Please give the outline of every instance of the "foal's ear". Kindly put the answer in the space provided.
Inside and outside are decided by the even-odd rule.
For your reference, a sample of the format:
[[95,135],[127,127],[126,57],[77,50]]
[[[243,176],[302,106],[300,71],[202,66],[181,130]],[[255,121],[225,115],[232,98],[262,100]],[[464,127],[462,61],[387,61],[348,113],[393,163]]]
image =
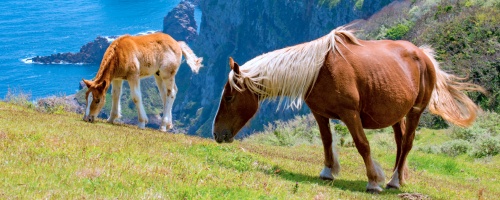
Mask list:
[[82,80],[85,84],[87,87],[88,88],[89,88],[94,84],[93,81],[89,81],[89,80],[82,79]]
[[234,61],[232,57],[229,58],[229,63],[230,67],[236,74],[240,74],[239,65]]
[[[103,82],[95,86],[96,89],[100,91],[102,91],[106,88],[107,84],[107,81],[103,81]],[[105,91],[104,92],[105,94]]]

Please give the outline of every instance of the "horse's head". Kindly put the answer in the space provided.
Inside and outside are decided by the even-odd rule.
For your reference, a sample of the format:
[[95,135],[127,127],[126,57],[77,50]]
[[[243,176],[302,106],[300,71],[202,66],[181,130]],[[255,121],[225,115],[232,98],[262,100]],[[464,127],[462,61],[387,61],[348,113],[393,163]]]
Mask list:
[[[213,134],[214,138],[218,143],[227,142],[227,143],[232,142],[239,131],[253,116],[257,112],[259,105],[258,96],[247,89],[242,81],[235,81],[239,89],[232,86],[229,81],[225,84],[220,103],[219,108],[214,120],[213,129]],[[239,65],[230,58],[229,64],[233,72],[234,78],[241,78],[240,73]]]
[[100,82],[102,83],[96,84],[94,81],[84,80],[83,81],[86,85],[88,89],[86,93],[86,101],[87,103],[85,113],[83,120],[89,122],[93,122],[105,104],[105,100],[107,84],[106,81]]

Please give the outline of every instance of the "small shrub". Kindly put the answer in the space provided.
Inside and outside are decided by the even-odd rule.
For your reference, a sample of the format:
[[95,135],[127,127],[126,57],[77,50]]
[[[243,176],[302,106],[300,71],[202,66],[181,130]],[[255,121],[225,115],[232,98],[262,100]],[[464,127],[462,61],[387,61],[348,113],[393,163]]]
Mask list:
[[66,112],[75,112],[79,113],[83,111],[83,108],[79,106],[73,96],[66,96],[60,95],[62,96],[54,96],[45,98],[38,100],[37,105],[39,106],[36,108],[40,111],[49,113],[58,114],[62,114]]
[[488,135],[480,137],[475,143],[474,141],[473,147],[470,153],[470,156],[477,158],[481,158],[489,156],[494,156],[500,153],[500,138],[496,137],[492,137]]
[[32,94],[23,92],[21,89],[11,89],[9,88],[5,97],[4,100],[5,101],[13,104],[22,106],[33,109],[35,108],[35,105],[30,101],[31,97],[31,95]]
[[339,138],[340,147],[341,146],[354,146],[354,143],[351,137],[349,137],[349,131],[347,127],[345,125],[341,124],[335,124],[333,128],[336,134]]
[[305,116],[297,116],[293,119],[288,121],[283,121],[279,120],[269,124],[265,126],[264,131],[256,133],[244,139],[246,141],[266,144],[280,146],[294,146],[304,144],[321,144],[321,139],[319,129],[313,116],[311,115],[307,115]]
[[424,147],[419,147],[415,150],[430,154],[437,154],[441,152],[439,147],[437,146],[422,146]]
[[388,29],[386,33],[385,37],[389,39],[396,40],[402,39],[410,30],[412,25],[410,22],[405,22],[407,23],[401,23]]
[[460,140],[454,140],[444,143],[441,147],[441,152],[450,156],[456,156],[467,153],[471,148],[471,144],[467,141],[459,139]]

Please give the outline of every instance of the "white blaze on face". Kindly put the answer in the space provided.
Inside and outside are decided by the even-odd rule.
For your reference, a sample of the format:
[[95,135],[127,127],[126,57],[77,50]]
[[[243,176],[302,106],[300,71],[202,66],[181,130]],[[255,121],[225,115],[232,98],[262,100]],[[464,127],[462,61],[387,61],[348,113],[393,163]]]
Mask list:
[[87,118],[90,114],[90,106],[93,100],[92,92],[90,92],[87,99],[87,104],[85,114],[85,115]]
[[[214,132],[215,120],[215,116],[214,119],[212,127],[212,135]],[[222,101],[223,96],[225,89],[223,89],[222,92],[221,96],[221,100],[219,101]],[[219,106],[216,112],[216,116],[218,114],[220,107],[220,103]]]

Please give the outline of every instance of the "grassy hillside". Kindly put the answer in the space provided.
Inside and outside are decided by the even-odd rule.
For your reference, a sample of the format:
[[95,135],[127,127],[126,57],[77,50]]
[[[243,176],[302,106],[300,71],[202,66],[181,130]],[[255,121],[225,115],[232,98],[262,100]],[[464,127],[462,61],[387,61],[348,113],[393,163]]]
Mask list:
[[[378,195],[365,194],[366,177],[361,158],[353,147],[341,147],[340,154],[342,168],[341,176],[332,182],[319,180],[317,176],[322,168],[323,156],[322,147],[318,145],[302,145],[291,147],[264,145],[251,140],[229,144],[217,144],[212,140],[178,134],[165,134],[155,130],[139,130],[134,126],[109,124],[99,121],[93,124],[83,122],[80,115],[69,113],[51,114],[43,113],[17,105],[0,102],[0,199],[88,199],[137,199],[141,198],[154,199],[339,199],[397,199],[401,196],[420,195],[436,199],[475,199],[479,197],[490,199],[500,196],[500,155],[477,160],[465,155],[454,157],[438,154],[429,154],[416,150],[409,155],[410,178],[407,185],[400,190],[386,190]],[[393,139],[389,133],[370,133],[374,157],[380,162],[389,178],[395,155]],[[417,135],[415,149],[432,144],[439,144],[449,139],[447,131],[422,130]]]

